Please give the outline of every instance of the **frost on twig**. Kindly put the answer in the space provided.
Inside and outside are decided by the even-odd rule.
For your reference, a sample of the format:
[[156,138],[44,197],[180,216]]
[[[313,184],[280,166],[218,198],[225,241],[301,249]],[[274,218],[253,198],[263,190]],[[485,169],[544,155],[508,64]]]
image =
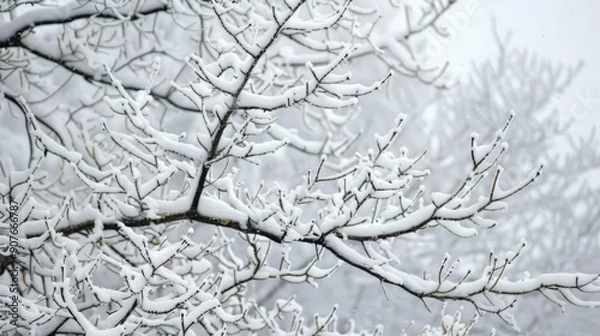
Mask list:
[[[513,115],[488,142],[473,134],[465,174],[450,192],[431,192],[423,186],[431,172],[421,166],[425,153],[411,154],[398,139],[406,122],[400,115],[386,134],[376,135],[371,150],[347,155],[354,138],[345,127],[361,97],[379,90],[392,75],[391,70],[369,85],[355,83],[350,70],[353,58],[364,53],[366,35],[350,24],[367,11],[348,1],[328,2],[290,0],[245,2],[173,3],[173,8],[186,8],[215,25],[201,30],[207,40],[198,52],[180,60],[165,51],[163,58],[140,63],[145,82],[132,85],[119,62],[89,63],[102,73],[95,76],[73,66],[73,72],[104,85],[89,106],[101,105],[106,116],[98,125],[82,119],[64,129],[70,140],[62,142],[45,130],[30,101],[17,95],[13,98],[25,117],[31,140],[31,164],[22,171],[3,164],[0,194],[3,209],[14,211],[18,230],[11,226],[12,219],[3,218],[0,230],[12,233],[0,236],[0,248],[17,241],[19,314],[16,332],[39,334],[226,334],[341,334],[342,327],[336,324],[338,307],[309,319],[294,298],[279,299],[271,305],[253,299],[254,283],[275,280],[291,284],[306,283],[314,286],[345,264],[422,299],[469,301],[479,312],[494,312],[517,329],[509,310],[512,296],[540,292],[558,302],[558,295],[576,305],[598,305],[575,296],[572,291],[599,291],[597,274],[549,274],[514,280],[506,279],[505,272],[524,247],[524,241],[503,256],[492,252],[482,272],[477,273],[446,254],[436,273],[412,273],[402,265],[408,256],[396,254],[394,241],[440,228],[465,240],[498,224],[488,214],[506,208],[505,200],[537,180],[541,168],[508,188],[501,188],[502,159],[509,149],[504,140]],[[264,159],[291,147],[322,156],[318,162],[298,180],[279,184],[267,172],[256,182],[248,167],[262,167]],[[166,101],[196,117],[188,132],[175,133],[164,129],[165,120],[155,114]],[[105,8],[93,19],[133,23],[147,12],[126,13],[123,9]],[[326,132],[317,140],[302,135],[282,120],[299,114],[308,130]],[[185,63],[185,74],[166,81],[161,71],[171,58]],[[468,333],[471,323],[462,324],[458,314],[453,320],[443,319],[442,328],[446,333]],[[300,266],[290,251],[301,246],[310,246],[309,260]],[[341,30],[351,35],[344,43],[322,38]],[[65,67],[75,62],[38,52],[39,56]],[[86,45],[80,44],[85,60],[93,56]],[[6,286],[0,286],[0,301],[7,303]],[[345,334],[362,334],[352,324]],[[14,326],[0,324],[0,331],[15,330]],[[291,40],[293,49],[281,49]],[[379,326],[372,334],[383,334]],[[141,35],[149,33],[138,26]],[[20,39],[11,43],[28,44]]]

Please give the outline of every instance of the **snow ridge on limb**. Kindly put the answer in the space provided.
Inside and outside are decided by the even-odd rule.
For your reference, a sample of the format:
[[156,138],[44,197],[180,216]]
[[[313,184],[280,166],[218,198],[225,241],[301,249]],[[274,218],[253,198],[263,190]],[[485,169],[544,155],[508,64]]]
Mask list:
[[166,11],[167,7],[164,2],[157,0],[152,0],[141,3],[133,2],[125,2],[120,5],[112,2],[112,6],[105,3],[93,1],[86,1],[85,3],[75,2],[52,8],[41,8],[28,11],[5,23],[0,23],[0,47],[9,46],[12,44],[18,44],[22,34],[26,30],[38,26],[70,22],[79,19],[89,17],[111,17],[117,19],[124,20],[133,16],[144,15],[159,12]]
[[[252,36],[230,35],[239,49],[221,49],[213,61],[191,55],[189,64],[198,78],[187,87],[171,85],[195,103],[204,128],[197,134],[172,134],[157,127],[148,112],[154,105],[153,82],[160,70],[158,61],[152,62],[148,83],[135,93],[123,82],[114,67],[104,65],[105,76],[119,96],[104,97],[103,101],[116,116],[125,122],[127,132],[105,121],[99,135],[88,136],[88,124],[71,130],[75,144],[57,142],[40,128],[40,123],[23,98],[19,101],[26,113],[33,144],[34,159],[56,158],[65,165],[55,185],[41,185],[39,173],[12,174],[7,185],[2,184],[3,198],[18,196],[21,201],[19,231],[22,254],[44,256],[29,262],[27,279],[22,285],[46,299],[25,295],[22,300],[22,319],[39,322],[19,328],[36,333],[128,334],[153,330],[166,334],[181,332],[194,333],[190,328],[199,327],[210,334],[257,332],[266,328],[274,333],[312,334],[336,330],[335,310],[312,321],[303,321],[302,310],[294,300],[279,300],[273,308],[245,299],[247,282],[275,278],[285,282],[317,285],[316,281],[334,272],[340,266],[318,267],[320,256],[302,267],[293,266],[289,260],[273,267],[268,263],[274,241],[293,241],[293,236],[284,239],[279,228],[256,227],[251,219],[262,215],[259,211],[240,202],[235,168],[227,175],[212,168],[239,159],[259,164],[258,158],[278,150],[289,143],[286,139],[266,140],[261,138],[277,120],[274,111],[258,106],[240,106],[244,95],[256,94],[255,87],[276,87],[281,84],[266,81],[257,74],[269,47],[278,40],[288,21],[305,2],[287,2],[275,7],[261,4],[252,12],[210,4],[227,33],[240,17],[252,27]],[[350,80],[350,74],[337,74],[338,67],[345,62],[353,49],[348,49],[324,66],[307,66],[303,92],[308,86],[308,94],[296,99],[300,87],[282,91],[263,91],[265,96],[286,98],[286,109],[309,103],[313,112],[325,108],[339,110],[356,103],[356,97],[378,88],[381,83],[371,87],[341,83]],[[237,229],[242,235],[236,244],[220,229],[206,242],[195,242],[191,228],[176,243],[167,239],[181,222],[201,223]],[[341,17],[350,3],[346,2],[333,11]],[[110,274],[111,279],[97,279],[95,272]],[[53,195],[41,201],[28,194]],[[68,191],[60,185],[66,180],[75,187]],[[281,322],[283,316],[293,316],[291,325]],[[335,114],[330,112],[330,123],[340,122]],[[238,252],[239,245],[247,246],[246,254]],[[253,43],[243,44],[242,37]],[[359,334],[352,329],[348,334]]]
[[[419,298],[470,301],[479,311],[494,312],[514,326],[504,296],[540,291],[549,296],[558,293],[574,304],[585,304],[569,290],[598,291],[598,276],[583,274],[550,274],[511,282],[504,278],[505,271],[522,250],[524,242],[501,257],[492,253],[482,274],[459,268],[459,262],[446,255],[436,275],[415,275],[402,269],[402,256],[394,254],[392,239],[439,228],[466,239],[497,224],[485,214],[506,208],[503,201],[533,183],[540,171],[505,191],[498,186],[502,170],[499,162],[509,147],[503,143],[510,119],[488,144],[481,145],[473,135],[469,171],[451,193],[427,193],[422,183],[430,171],[418,167],[425,153],[410,157],[407,149],[396,145],[405,120],[400,116],[388,134],[376,135],[374,148],[342,161],[344,169],[334,169],[337,158],[322,157],[314,172],[309,170],[297,186],[287,187],[268,182],[245,186],[241,162],[262,165],[260,158],[281,151],[291,143],[309,153],[341,155],[347,147],[345,140],[330,140],[330,135],[342,128],[359,97],[379,89],[392,72],[370,85],[352,84],[347,62],[362,49],[356,43],[320,42],[320,31],[348,27],[360,12],[350,1],[324,2],[306,1],[209,2],[195,13],[218,21],[219,34],[211,35],[211,53],[187,57],[191,83],[172,82],[170,87],[188,99],[200,122],[194,134],[166,132],[153,121],[150,111],[154,111],[153,81],[159,74],[159,61],[147,63],[149,82],[136,92],[125,86],[114,67],[104,66],[107,79],[119,95],[101,99],[125,125],[121,130],[105,122],[98,137],[86,136],[89,130],[83,122],[80,130],[72,130],[74,144],[62,144],[44,132],[26,100],[18,100],[26,113],[36,161],[48,156],[64,164],[55,182],[35,168],[12,174],[0,187],[4,205],[19,199],[19,257],[26,265],[22,272],[22,333],[155,334],[250,334],[262,332],[283,335],[341,334],[336,323],[336,306],[328,314],[305,321],[301,306],[293,299],[276,300],[273,307],[249,298],[249,282],[273,279],[293,284],[306,283],[314,286],[346,263],[384,282],[400,287]],[[322,148],[296,134],[276,129],[281,117],[298,111],[308,126],[329,132]],[[287,39],[313,58],[287,69],[286,54],[273,49]],[[290,250],[302,244],[314,247],[314,253],[305,264],[297,265]],[[469,328],[444,319],[443,327],[467,333]],[[332,253],[339,261],[331,265],[321,265],[324,253]],[[347,335],[361,334],[351,325]],[[11,229],[5,218],[1,229]],[[2,247],[10,243],[2,236]],[[383,333],[378,326],[373,334]]]
[[[411,190],[410,185],[427,175],[428,171],[420,171],[413,168],[422,156],[412,159],[407,159],[404,148],[400,150],[401,155],[395,158],[389,149],[400,127],[395,128],[385,136],[377,138],[377,151],[370,150],[365,157],[357,155],[356,164],[348,171],[332,177],[315,176],[307,179],[305,184],[293,190],[277,190],[278,198],[265,196],[260,203],[269,205],[269,211],[263,221],[256,224],[258,229],[279,226],[283,231],[282,238],[317,244],[325,247],[341,260],[368,273],[385,282],[396,285],[421,298],[449,299],[469,301],[481,311],[496,313],[514,328],[518,328],[508,309],[515,303],[502,300],[502,295],[516,295],[541,291],[559,292],[569,302],[587,306],[598,306],[599,302],[585,302],[575,296],[570,289],[592,292],[600,291],[600,280],[597,274],[545,274],[532,279],[511,281],[503,278],[505,271],[524,246],[524,242],[503,258],[493,255],[479,278],[470,270],[459,276],[451,269],[445,270],[445,263],[441,266],[440,273],[447,272],[446,276],[434,280],[404,272],[398,266],[400,259],[392,258],[386,253],[387,239],[438,227],[442,227],[457,236],[467,238],[477,234],[479,228],[487,229],[496,225],[495,221],[485,218],[485,213],[506,208],[505,200],[534,182],[540,175],[541,167],[508,190],[501,190],[498,185],[502,170],[500,160],[508,147],[502,142],[513,115],[499,131],[489,144],[471,149],[480,151],[480,159],[473,160],[471,170],[455,190],[448,194],[432,193],[430,205],[405,198],[404,193]],[[302,204],[314,202],[323,204],[317,218],[304,223],[297,215],[302,212]],[[316,183],[336,182],[338,189],[337,193],[327,194],[315,188]],[[481,195],[472,202],[472,196],[484,185],[485,180],[491,180],[490,191],[478,191]],[[350,241],[362,241],[363,254],[351,245]],[[471,227],[462,226],[462,222],[473,223]]]

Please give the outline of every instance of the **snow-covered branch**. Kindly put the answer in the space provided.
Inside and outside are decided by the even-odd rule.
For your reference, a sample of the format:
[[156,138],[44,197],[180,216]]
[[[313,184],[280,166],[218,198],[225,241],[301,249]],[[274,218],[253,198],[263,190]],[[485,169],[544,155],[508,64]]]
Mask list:
[[[405,266],[405,261],[416,256],[399,253],[394,243],[440,231],[470,242],[478,233],[501,225],[492,214],[507,209],[506,202],[538,179],[541,167],[509,181],[505,179],[508,131],[515,116],[512,112],[490,137],[460,133],[471,146],[465,149],[460,176],[436,189],[428,186],[432,173],[426,166],[427,150],[413,155],[402,135],[410,120],[401,114],[384,134],[376,134],[369,149],[353,150],[359,133],[349,126],[363,96],[375,94],[397,72],[419,77],[421,67],[399,57],[405,42],[394,35],[388,40],[374,33],[376,11],[347,0],[323,2],[314,0],[181,2],[171,1],[80,2],[44,9],[35,1],[33,9],[21,11],[23,1],[5,10],[19,9],[11,22],[0,22],[1,73],[6,75],[0,88],[10,111],[24,118],[30,145],[28,164],[18,169],[10,162],[1,162],[0,192],[0,226],[0,276],[7,270],[15,285],[0,285],[0,303],[20,305],[15,323],[0,323],[0,332],[44,334],[188,334],[365,335],[353,325],[338,326],[337,305],[310,320],[294,296],[267,302],[258,299],[262,284],[275,281],[292,285],[305,283],[314,287],[345,265],[382,282],[402,289],[420,299],[469,302],[479,313],[491,311],[517,329],[510,311],[515,296],[539,292],[561,305],[561,299],[578,306],[599,306],[587,294],[600,291],[599,274],[553,273],[516,278],[506,272],[523,252],[525,240],[503,254],[491,252],[486,264],[463,262],[446,254],[437,267],[424,262],[417,271]],[[405,35],[417,34],[428,26],[437,29],[436,23],[453,2],[429,2],[417,26],[406,6]],[[438,335],[467,335],[475,319],[461,323],[460,312],[443,318]],[[383,69],[364,81],[354,62],[373,54]],[[31,56],[41,63],[34,76],[27,65]],[[55,30],[59,31],[55,46],[44,42]],[[190,31],[191,38],[177,38],[178,33]],[[376,327],[372,334],[382,335],[382,327]],[[277,178],[278,171],[292,174]],[[279,163],[266,163],[284,157]]]

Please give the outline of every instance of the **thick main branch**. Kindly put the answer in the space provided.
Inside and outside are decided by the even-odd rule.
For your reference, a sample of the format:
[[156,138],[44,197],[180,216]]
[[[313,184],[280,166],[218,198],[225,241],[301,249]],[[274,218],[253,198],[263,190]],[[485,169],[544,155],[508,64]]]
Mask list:
[[0,48],[8,47],[18,45],[24,32],[33,28],[45,25],[62,24],[75,21],[79,19],[96,18],[105,18],[119,20],[123,19],[116,15],[115,11],[124,17],[128,17],[131,21],[137,19],[144,15],[166,11],[169,7],[159,0],[144,1],[140,7],[137,1],[131,1],[125,6],[118,8],[98,8],[102,5],[91,0],[83,4],[76,2],[69,4],[52,8],[35,9],[27,12],[6,23],[0,25]]

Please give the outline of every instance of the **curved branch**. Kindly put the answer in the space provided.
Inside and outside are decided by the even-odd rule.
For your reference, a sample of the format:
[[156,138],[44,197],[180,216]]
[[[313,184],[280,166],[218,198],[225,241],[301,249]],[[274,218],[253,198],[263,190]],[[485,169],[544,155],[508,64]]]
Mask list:
[[0,25],[0,48],[15,46],[19,45],[26,31],[39,26],[57,24],[72,22],[79,19],[96,18],[103,18],[121,20],[126,16],[130,20],[135,20],[149,14],[167,11],[170,8],[162,2],[157,0],[143,2],[131,1],[127,2],[125,6],[118,8],[111,7],[99,8],[100,4],[90,0],[83,4],[76,2],[69,4],[52,8],[35,9],[27,12],[6,23]]

